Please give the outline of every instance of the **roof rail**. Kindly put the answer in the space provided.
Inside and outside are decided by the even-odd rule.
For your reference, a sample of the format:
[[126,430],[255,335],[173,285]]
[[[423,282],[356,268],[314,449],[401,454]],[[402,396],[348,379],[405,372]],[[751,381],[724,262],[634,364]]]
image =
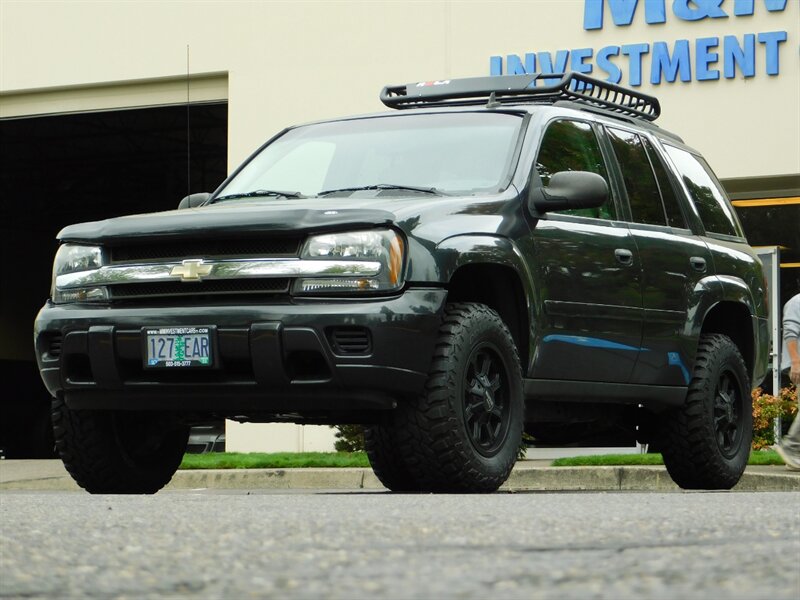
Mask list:
[[617,113],[653,121],[660,115],[660,102],[654,97],[574,72],[564,73],[537,73],[521,75],[492,76],[412,83],[398,86],[385,86],[381,93],[381,101],[388,107],[398,109],[427,106],[482,105],[487,99],[489,107],[504,103],[545,102],[552,103],[563,99],[598,107]]

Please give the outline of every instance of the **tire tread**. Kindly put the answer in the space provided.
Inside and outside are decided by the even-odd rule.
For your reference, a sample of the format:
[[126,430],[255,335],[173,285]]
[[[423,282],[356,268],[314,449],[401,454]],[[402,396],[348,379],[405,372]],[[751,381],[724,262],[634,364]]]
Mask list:
[[506,367],[516,370],[509,385],[519,381],[518,400],[521,404],[521,377],[518,353],[509,330],[496,312],[481,303],[449,303],[445,309],[424,393],[404,403],[398,408],[394,423],[396,443],[403,462],[424,490],[450,492],[493,492],[508,478],[514,464],[522,430],[522,417],[516,419],[509,434],[509,443],[515,447],[499,468],[487,468],[466,440],[459,435],[455,411],[461,408],[452,406],[452,391],[458,388],[456,363],[465,350],[466,330],[471,327],[496,328],[512,352],[513,364]]
[[151,494],[156,492],[169,482],[180,464],[183,454],[172,449],[185,448],[189,429],[175,431],[168,442],[170,449],[158,464],[144,466],[133,464],[119,448],[113,433],[113,413],[106,411],[75,411],[68,408],[63,398],[52,398],[51,412],[56,448],[66,469],[79,486],[92,493],[108,493],[113,494],[126,493]]
[[[712,421],[708,416],[710,398],[712,403],[716,384],[716,367],[718,361],[732,360],[734,366],[744,378],[740,392],[749,398],[749,385],[745,363],[738,349],[729,337],[721,334],[705,334],[700,337],[693,376],[690,382],[685,404],[679,409],[671,411],[662,418],[660,444],[666,468],[674,481],[683,489],[730,489],[738,482],[746,466],[752,434],[752,427],[745,426],[744,439],[740,442],[747,445],[742,454],[731,461],[722,456],[717,446]],[[751,418],[745,417],[746,423],[752,423]],[[745,400],[745,408],[750,406]]]

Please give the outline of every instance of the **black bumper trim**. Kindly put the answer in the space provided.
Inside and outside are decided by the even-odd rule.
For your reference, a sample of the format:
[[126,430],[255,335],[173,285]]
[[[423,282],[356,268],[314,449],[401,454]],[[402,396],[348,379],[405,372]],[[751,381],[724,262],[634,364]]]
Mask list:
[[[236,414],[237,406],[264,411],[303,411],[292,402],[304,401],[308,393],[323,400],[322,411],[378,408],[423,390],[435,344],[446,296],[445,289],[411,289],[394,298],[243,306],[233,305],[148,308],[106,308],[81,305],[47,305],[40,311],[35,327],[37,357],[43,381],[52,395],[64,394],[69,404],[79,403],[81,407],[120,409],[123,398],[130,402],[125,408],[166,408],[172,405],[188,410],[207,410]],[[141,333],[143,326],[174,326],[212,324],[217,332],[218,353],[214,369],[147,369],[143,367]],[[372,341],[368,350],[360,354],[337,354],[327,332],[342,327],[358,327],[367,331]],[[60,358],[48,355],[48,341],[57,335],[64,336]]]
[[192,388],[170,391],[162,388],[138,390],[125,389],[114,394],[110,404],[108,393],[103,390],[71,390],[63,393],[68,408],[75,410],[160,410],[180,412],[210,412],[230,416],[250,413],[271,414],[275,415],[311,412],[318,414],[332,414],[357,411],[384,411],[394,409],[397,405],[397,399],[385,391],[373,390],[346,390],[307,388],[279,393],[267,394],[250,384],[222,398],[217,390],[205,388]]
[[115,326],[91,326],[88,332],[87,348],[92,375],[97,386],[109,389],[119,389],[122,385],[116,359],[115,345],[114,341],[115,335]]
[[281,341],[282,324],[278,322],[252,323],[249,333],[251,359],[256,380],[260,386],[265,387],[277,386],[282,387],[289,383],[283,368]]

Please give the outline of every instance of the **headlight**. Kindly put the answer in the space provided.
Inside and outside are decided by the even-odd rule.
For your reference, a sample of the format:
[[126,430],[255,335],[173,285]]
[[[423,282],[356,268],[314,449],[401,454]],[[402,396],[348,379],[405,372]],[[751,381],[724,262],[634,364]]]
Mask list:
[[373,276],[338,276],[333,273],[329,276],[297,279],[294,289],[295,294],[323,294],[353,292],[378,292],[393,291],[401,288],[403,284],[404,246],[403,238],[394,230],[370,230],[354,232],[329,234],[312,237],[307,240],[302,253],[302,258],[323,261],[336,261],[346,265],[348,261],[370,261],[379,264],[379,271]]
[[56,303],[99,301],[108,299],[107,289],[101,285],[89,288],[64,288],[57,285],[59,276],[84,271],[97,269],[103,266],[103,256],[102,249],[98,247],[72,244],[64,244],[58,248],[54,261],[51,291],[51,299]]

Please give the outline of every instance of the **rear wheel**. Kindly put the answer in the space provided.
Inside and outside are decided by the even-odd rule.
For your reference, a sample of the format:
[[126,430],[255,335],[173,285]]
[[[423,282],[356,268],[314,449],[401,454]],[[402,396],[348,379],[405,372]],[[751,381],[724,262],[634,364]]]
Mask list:
[[668,472],[679,486],[686,489],[730,489],[738,482],[747,464],[752,438],[752,405],[748,375],[744,361],[737,347],[729,337],[719,334],[701,335],[693,376],[684,406],[662,416],[660,446]]
[[167,414],[154,412],[71,410],[61,398],[52,400],[52,416],[56,447],[68,472],[79,485],[91,493],[152,494],[168,483],[179,466],[187,445],[189,428]]
[[421,490],[453,492],[494,492],[508,477],[514,465],[521,440],[523,417],[522,381],[518,354],[511,334],[497,313],[483,304],[460,303],[447,305],[425,391],[418,397],[402,403],[396,413],[393,427],[401,464]]

